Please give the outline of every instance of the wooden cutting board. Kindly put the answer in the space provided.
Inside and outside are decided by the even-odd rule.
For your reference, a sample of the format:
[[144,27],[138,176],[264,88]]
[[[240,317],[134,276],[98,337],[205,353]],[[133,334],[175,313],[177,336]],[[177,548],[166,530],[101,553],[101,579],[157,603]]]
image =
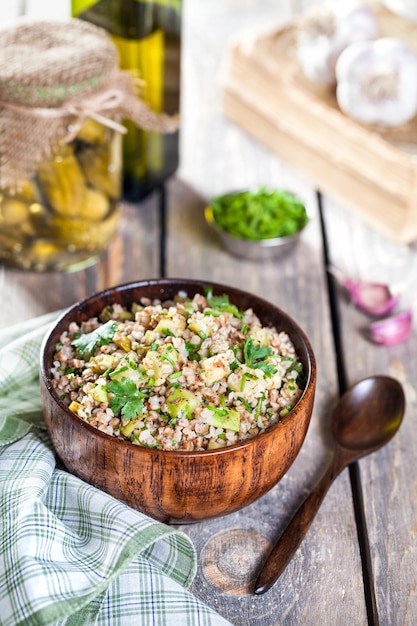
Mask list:
[[[222,94],[223,111],[228,118],[307,175],[319,189],[358,213],[368,222],[390,237],[407,244],[417,239],[417,116],[410,122],[394,129],[386,129],[361,125],[343,114],[338,107],[334,89],[320,87],[306,78],[296,59],[296,22],[285,27],[264,33],[254,39],[237,42],[231,49],[225,67]],[[399,37],[417,51],[417,26],[383,7],[375,6],[380,28],[380,36]]]

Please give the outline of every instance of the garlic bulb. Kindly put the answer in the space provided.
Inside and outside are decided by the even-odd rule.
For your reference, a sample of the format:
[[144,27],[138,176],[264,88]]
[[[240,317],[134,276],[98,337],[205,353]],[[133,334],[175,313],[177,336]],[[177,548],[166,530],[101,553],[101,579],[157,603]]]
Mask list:
[[357,1],[333,3],[326,7],[320,7],[310,13],[300,22],[297,37],[297,54],[298,60],[306,76],[310,79],[323,85],[335,85],[336,81],[335,72],[335,64],[340,54],[347,46],[356,41],[367,40],[376,38],[378,34],[378,20],[373,11],[364,3]]
[[382,124],[388,126],[397,126],[410,120],[417,112],[417,54],[401,40],[394,38],[383,38],[370,42],[363,41],[352,44],[341,53],[336,65],[337,88],[336,95],[340,109],[349,116],[365,124]]

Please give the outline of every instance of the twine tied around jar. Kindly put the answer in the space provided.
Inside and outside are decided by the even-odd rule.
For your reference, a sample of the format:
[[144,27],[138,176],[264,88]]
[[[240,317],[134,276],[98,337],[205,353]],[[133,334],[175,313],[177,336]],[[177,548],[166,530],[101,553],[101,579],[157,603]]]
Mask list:
[[78,19],[59,22],[40,21],[19,23],[6,30],[0,30],[0,187],[18,188],[20,182],[32,178],[40,161],[50,159],[58,144],[66,143],[72,140],[88,116],[120,132],[125,132],[125,128],[119,123],[118,119],[130,119],[139,127],[149,131],[174,132],[178,127],[178,119],[162,113],[155,113],[141,99],[133,76],[119,68],[117,49],[104,29]]

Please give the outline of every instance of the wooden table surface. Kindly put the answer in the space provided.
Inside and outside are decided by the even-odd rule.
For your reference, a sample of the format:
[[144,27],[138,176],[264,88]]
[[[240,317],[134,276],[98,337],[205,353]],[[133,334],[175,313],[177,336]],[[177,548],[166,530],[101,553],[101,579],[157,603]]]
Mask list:
[[[415,419],[417,400],[417,337],[414,329],[408,341],[391,347],[374,346],[362,333],[369,320],[351,305],[328,274],[326,264],[334,265],[352,278],[385,282],[402,292],[402,307],[415,305],[416,253],[412,246],[404,247],[367,226],[362,218],[319,192],[309,180],[224,118],[221,108],[222,69],[228,47],[237,36],[284,23],[307,7],[308,2],[263,0],[186,0],[184,4],[181,165],[178,175],[166,186],[166,208],[162,210],[158,192],[138,205],[123,204],[121,229],[116,239],[97,265],[79,272],[38,274],[0,267],[0,328],[68,305],[103,288],[128,281],[162,276],[206,279],[239,287],[267,298],[292,315],[309,336],[317,358],[318,374],[317,394],[310,428],[302,451],[284,479],[266,495],[242,511],[226,517],[181,527],[193,540],[199,556],[199,569],[191,590],[236,626],[312,625],[412,625],[417,623],[417,437]],[[275,586],[261,597],[249,593],[264,550],[283,527],[324,468],[330,453],[327,430],[330,414],[342,391],[358,380],[374,374],[391,374],[403,384],[407,403],[405,419],[397,436],[384,448],[344,472],[332,486],[304,542]],[[280,261],[256,263],[240,260],[229,255],[205,226],[203,215],[205,200],[216,193],[262,183],[290,188],[302,196],[313,216],[296,251]],[[365,526],[355,505],[362,491]]]

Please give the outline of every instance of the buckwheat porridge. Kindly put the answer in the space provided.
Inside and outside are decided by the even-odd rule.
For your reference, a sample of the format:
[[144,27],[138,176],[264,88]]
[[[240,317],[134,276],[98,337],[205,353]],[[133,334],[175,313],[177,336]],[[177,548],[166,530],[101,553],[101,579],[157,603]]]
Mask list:
[[209,290],[205,295],[197,294],[191,299],[181,292],[172,300],[165,302],[144,299],[127,309],[118,304],[105,308],[100,315],[78,325],[74,323],[62,334],[55,353],[52,371],[53,385],[59,396],[74,414],[105,433],[128,440],[138,445],[166,450],[202,450],[220,448],[253,437],[281,419],[294,407],[301,395],[302,367],[289,336],[276,328],[264,327],[252,309],[240,311],[230,302],[227,295],[215,296]]

